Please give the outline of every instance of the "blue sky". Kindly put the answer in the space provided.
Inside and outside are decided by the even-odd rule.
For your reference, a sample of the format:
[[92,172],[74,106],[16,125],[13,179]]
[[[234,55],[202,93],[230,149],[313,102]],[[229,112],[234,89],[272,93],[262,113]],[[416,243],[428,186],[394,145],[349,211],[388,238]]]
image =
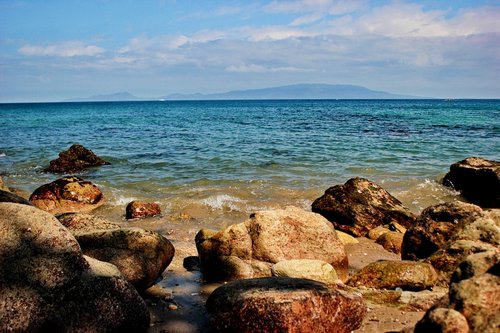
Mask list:
[[181,1],[165,0],[12,1],[0,0],[0,102],[49,101],[126,91],[140,97],[155,98],[174,93],[207,93],[305,83],[353,84],[395,93],[448,98],[500,98],[500,1],[377,1],[361,0]]

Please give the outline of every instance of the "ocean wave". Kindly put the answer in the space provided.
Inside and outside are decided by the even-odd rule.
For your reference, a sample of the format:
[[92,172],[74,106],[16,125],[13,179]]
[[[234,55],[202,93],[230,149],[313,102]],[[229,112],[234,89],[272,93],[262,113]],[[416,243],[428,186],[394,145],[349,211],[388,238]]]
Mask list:
[[0,153],[0,157],[5,157],[8,156],[4,153]]
[[215,210],[218,209],[227,209],[237,211],[241,211],[241,209],[237,204],[244,204],[248,201],[226,194],[220,194],[218,195],[211,196],[201,201],[203,204],[210,207],[210,208]]

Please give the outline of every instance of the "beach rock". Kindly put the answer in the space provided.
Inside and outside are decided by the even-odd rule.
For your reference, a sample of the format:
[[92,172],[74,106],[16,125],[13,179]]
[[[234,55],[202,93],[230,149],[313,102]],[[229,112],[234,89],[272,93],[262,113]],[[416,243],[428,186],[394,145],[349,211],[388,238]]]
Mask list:
[[453,235],[443,248],[439,250],[424,260],[432,265],[439,273],[438,284],[443,286],[447,286],[453,273],[460,263],[466,259],[470,255],[476,253],[491,251],[497,252],[500,248],[500,210],[494,209],[483,214],[483,215],[472,222],[467,224]]
[[370,288],[387,289],[393,289],[400,288],[404,290],[410,290],[414,291],[423,290],[431,288],[435,285],[437,278],[437,274],[433,267],[429,264],[410,261],[397,261],[381,260],[376,262],[371,263],[352,276],[347,283],[350,286],[357,287],[362,286]]
[[491,251],[481,252],[470,255],[463,261],[459,264],[457,268],[453,274],[451,279],[451,283],[457,283],[459,282],[487,272],[493,267],[500,262],[500,249],[497,251]]
[[162,273],[171,262],[174,256],[175,251],[172,243],[158,233],[137,228],[122,228],[104,219],[86,214],[67,214],[60,217],[60,221],[71,231],[79,243],[84,254],[96,259],[111,263],[117,267],[125,278],[137,288],[142,290],[152,285],[160,278]]
[[2,177],[0,175],[0,190],[3,191],[10,192],[10,189],[9,188],[5,183]]
[[497,333],[500,326],[500,277],[497,275],[486,273],[459,282],[451,285],[449,298],[450,300],[450,307],[463,314],[467,320],[471,332]]
[[380,225],[375,228],[370,230],[367,234],[366,237],[370,239],[375,241],[382,235],[390,231],[387,227]]
[[471,202],[482,207],[495,208],[500,208],[500,162],[496,161],[492,161],[477,157],[469,157],[450,166],[450,170],[445,176],[443,180],[443,184],[453,188],[461,192],[462,196]]
[[296,259],[315,259],[324,261],[332,265],[341,279],[345,280],[347,276],[348,261],[344,246],[338,237],[331,223],[318,214],[307,212],[295,207],[287,207],[280,210],[262,211],[251,214],[250,218],[243,223],[232,225],[217,233],[205,230],[201,230],[196,236],[196,244],[201,263],[204,278],[208,281],[221,281],[257,277],[271,276],[271,266],[283,260]]
[[309,280],[285,278],[258,278],[231,282],[216,289],[209,297],[206,304],[207,309],[211,316],[211,326],[215,332],[297,332],[327,332],[348,333],[360,327],[367,310],[362,298],[360,295],[334,289],[324,284]]
[[48,172],[59,173],[71,173],[80,171],[86,168],[91,167],[111,164],[96,155],[90,150],[81,145],[77,144],[73,144],[68,150],[60,153],[58,158],[54,160],[50,161],[49,166],[44,170]]
[[161,210],[158,203],[149,203],[138,201],[132,201],[127,205],[126,210],[126,218],[129,219],[143,218],[156,216],[161,214]]
[[407,228],[414,223],[415,217],[402,203],[378,185],[366,179],[360,178],[352,178],[343,185],[336,185],[326,190],[324,195],[313,202],[312,207],[312,211],[320,214],[332,222],[336,229],[346,232],[355,236],[364,236],[372,229],[380,225],[388,224],[395,222]]
[[336,230],[336,233],[341,242],[345,245],[350,244],[358,244],[359,242],[356,238],[346,233]]
[[119,273],[115,267],[109,264],[96,261],[83,255],[75,238],[50,214],[31,206],[12,203],[0,203],[0,291],[0,332],[145,332],[149,326],[149,315],[146,305],[137,292]]
[[43,185],[35,190],[28,200],[35,206],[53,214],[58,214],[70,212],[87,212],[95,209],[101,206],[105,201],[104,197],[100,189],[95,185],[78,177],[72,176],[58,179],[48,184]]
[[27,205],[31,205],[31,203],[27,200],[9,191],[0,190],[0,202],[7,202],[23,204]]
[[439,250],[423,261],[430,264],[435,268],[438,273],[438,278],[437,285],[442,286],[448,286],[452,275],[461,262],[467,258],[467,257],[472,254],[493,251],[498,251],[497,247],[493,245],[481,242],[468,240],[461,240],[452,242],[445,248]]
[[459,232],[465,225],[469,224],[485,214],[479,206],[456,201],[437,205],[426,208],[407,231],[404,236],[402,247],[402,260],[417,260],[426,258],[445,246],[452,236]]
[[382,245],[384,249],[385,249],[390,252],[396,253],[397,254],[401,253],[401,249],[404,235],[402,233],[394,231],[390,231],[385,233],[378,237],[378,238],[375,243]]
[[320,260],[302,259],[293,259],[291,260],[287,260],[281,261],[273,265],[271,269],[272,275],[278,277],[286,277],[308,279],[330,284],[336,284],[339,280],[334,268],[330,264]]
[[452,309],[444,308],[437,308],[427,312],[421,320],[417,324],[412,332],[415,333],[468,333],[469,331],[469,327],[466,318],[459,312]]

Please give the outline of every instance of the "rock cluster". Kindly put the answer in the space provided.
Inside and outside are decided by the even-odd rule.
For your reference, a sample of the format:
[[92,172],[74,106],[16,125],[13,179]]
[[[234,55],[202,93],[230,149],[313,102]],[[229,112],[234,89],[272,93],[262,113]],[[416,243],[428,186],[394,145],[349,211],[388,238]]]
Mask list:
[[395,222],[405,227],[409,227],[415,221],[415,216],[398,200],[378,185],[364,178],[352,178],[343,185],[337,185],[330,188],[325,191],[324,195],[314,201],[312,205],[312,211],[320,214],[329,220],[338,229],[346,232],[355,236],[364,236],[372,229],[380,225],[388,224]]
[[253,213],[248,220],[242,223],[233,225],[217,233],[201,230],[196,236],[196,244],[200,259],[204,279],[208,281],[224,281],[247,278],[271,276],[271,267],[282,260],[297,259],[315,259],[324,261],[332,265],[341,279],[346,280],[348,261],[344,246],[338,237],[331,223],[318,214],[307,212],[295,207],[288,207],[282,210],[264,211]]
[[66,151],[60,152],[58,158],[54,160],[50,161],[49,166],[45,170],[45,171],[57,173],[71,173],[78,172],[86,168],[90,167],[111,164],[96,155],[90,150],[79,144],[74,144]]
[[62,226],[55,217],[32,206],[9,203],[0,203],[0,285],[0,331],[35,332],[145,332],[149,326],[149,313],[146,305],[133,286],[127,282],[113,265],[84,256],[76,240],[67,229]]

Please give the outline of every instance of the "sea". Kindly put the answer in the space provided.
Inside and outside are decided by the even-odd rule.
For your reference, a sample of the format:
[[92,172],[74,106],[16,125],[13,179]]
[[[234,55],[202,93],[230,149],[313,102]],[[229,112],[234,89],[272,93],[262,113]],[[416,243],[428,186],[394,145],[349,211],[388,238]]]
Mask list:
[[430,205],[460,199],[459,193],[444,187],[439,183],[451,164],[473,155],[495,160],[500,160],[500,100],[254,100],[232,101],[166,101],[0,104],[0,175],[7,184],[29,194],[38,187],[63,176],[42,171],[53,158],[76,142],[83,145],[112,164],[90,169],[76,175],[94,183],[102,190],[107,201],[95,214],[124,222],[125,206],[132,200],[154,201],[161,205],[163,218],[150,222],[158,228],[167,230],[169,223],[197,228],[206,227],[215,229],[243,221],[255,210],[274,209],[292,205],[309,210],[312,202],[331,186],[342,184],[352,177],[364,177],[379,184],[417,214]]

